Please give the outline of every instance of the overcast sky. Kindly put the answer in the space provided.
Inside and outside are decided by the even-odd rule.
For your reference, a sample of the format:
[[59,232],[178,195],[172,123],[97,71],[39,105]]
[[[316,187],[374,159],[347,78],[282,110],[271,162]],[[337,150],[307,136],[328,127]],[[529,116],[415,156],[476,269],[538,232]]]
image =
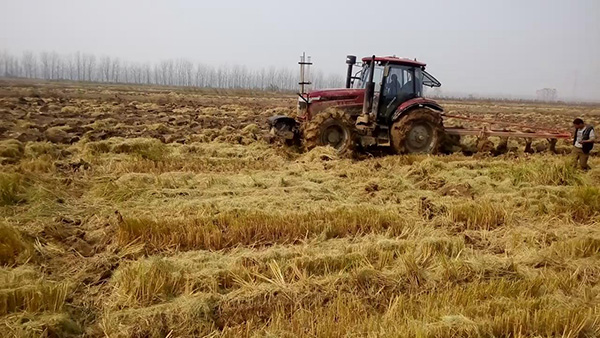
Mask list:
[[557,88],[560,98],[600,100],[600,0],[483,0],[359,1],[210,0],[101,0],[0,0],[0,49],[16,54],[26,50],[68,53],[79,51],[101,55],[117,56],[129,61],[153,62],[169,58],[183,58],[216,66],[237,64],[255,68],[274,66],[296,67],[298,56],[304,51],[311,55],[316,67],[326,72],[345,73],[345,55],[395,55],[416,58],[429,64],[427,69],[441,81],[444,92],[533,96],[536,90],[545,87]]

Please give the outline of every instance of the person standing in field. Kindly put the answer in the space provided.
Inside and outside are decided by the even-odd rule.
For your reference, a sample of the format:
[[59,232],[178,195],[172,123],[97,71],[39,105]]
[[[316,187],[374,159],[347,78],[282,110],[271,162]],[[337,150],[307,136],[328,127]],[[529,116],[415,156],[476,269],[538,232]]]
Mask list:
[[573,140],[573,163],[575,167],[579,166],[581,169],[586,170],[590,169],[587,163],[589,158],[590,151],[592,150],[595,139],[595,134],[593,126],[590,125],[586,126],[581,118],[576,118],[573,122],[574,129]]

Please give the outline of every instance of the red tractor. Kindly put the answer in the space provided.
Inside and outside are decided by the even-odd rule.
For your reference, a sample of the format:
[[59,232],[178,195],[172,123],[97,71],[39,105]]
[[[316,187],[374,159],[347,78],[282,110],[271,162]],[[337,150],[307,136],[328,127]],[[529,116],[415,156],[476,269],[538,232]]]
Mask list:
[[434,101],[423,97],[423,86],[438,87],[442,84],[425,71],[425,64],[414,60],[395,57],[363,57],[361,69],[353,76],[353,68],[356,63],[356,56],[347,56],[348,71],[346,81],[346,88],[318,90],[305,92],[305,66],[311,63],[301,60],[301,83],[302,89],[299,95],[297,119],[285,116],[274,116],[269,119],[272,133],[291,142],[302,143],[307,151],[316,146],[332,146],[340,153],[349,153],[357,146],[365,147],[378,146],[391,147],[398,153],[437,153],[445,136],[441,113],[444,109]]

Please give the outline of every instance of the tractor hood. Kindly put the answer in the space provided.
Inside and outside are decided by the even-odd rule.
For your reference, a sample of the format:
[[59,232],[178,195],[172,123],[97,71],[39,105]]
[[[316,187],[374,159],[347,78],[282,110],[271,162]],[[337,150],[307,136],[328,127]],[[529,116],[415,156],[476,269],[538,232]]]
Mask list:
[[328,89],[318,90],[312,91],[308,93],[308,98],[310,102],[319,101],[323,101],[354,100],[358,100],[362,101],[364,96],[364,89],[341,88],[343,89]]

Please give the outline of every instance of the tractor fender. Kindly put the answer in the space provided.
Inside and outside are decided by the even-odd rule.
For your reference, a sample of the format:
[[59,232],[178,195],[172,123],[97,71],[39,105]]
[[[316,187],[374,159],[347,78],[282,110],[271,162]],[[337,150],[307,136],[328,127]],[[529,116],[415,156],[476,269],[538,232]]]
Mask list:
[[422,98],[414,98],[403,103],[398,107],[392,116],[391,121],[392,123],[396,121],[403,116],[408,112],[414,108],[419,107],[425,107],[441,113],[443,109],[438,103],[433,100]]

